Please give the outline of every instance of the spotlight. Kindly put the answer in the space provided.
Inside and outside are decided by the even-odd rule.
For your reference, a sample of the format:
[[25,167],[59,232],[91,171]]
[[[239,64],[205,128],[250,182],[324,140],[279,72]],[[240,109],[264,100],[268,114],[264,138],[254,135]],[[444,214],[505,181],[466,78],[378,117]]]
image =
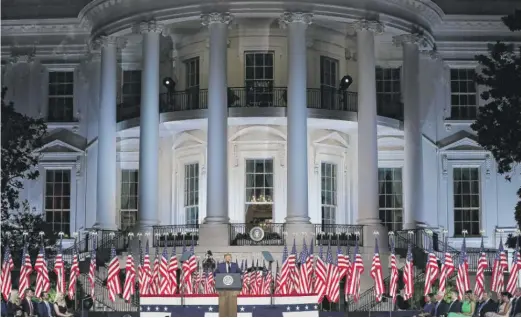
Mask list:
[[163,85],[167,88],[169,92],[173,92],[175,89],[176,84],[174,80],[170,77],[165,77],[163,80]]
[[343,91],[346,91],[352,83],[353,81],[352,77],[348,75],[345,75],[341,80],[340,82],[339,89]]

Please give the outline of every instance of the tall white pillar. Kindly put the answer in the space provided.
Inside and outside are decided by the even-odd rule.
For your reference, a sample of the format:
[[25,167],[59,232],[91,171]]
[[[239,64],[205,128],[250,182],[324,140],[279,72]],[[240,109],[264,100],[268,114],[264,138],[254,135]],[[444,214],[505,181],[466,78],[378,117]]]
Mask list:
[[100,91],[100,103],[98,129],[98,148],[97,171],[97,199],[96,222],[94,226],[99,229],[104,229],[113,230],[117,229],[116,220],[116,198],[117,194],[116,175],[116,109],[117,87],[116,79],[117,65],[117,50],[123,43],[117,37],[103,36],[96,40],[96,43],[101,46],[101,68]]
[[202,16],[202,24],[209,28],[210,47],[209,58],[208,103],[207,159],[207,214],[205,220],[205,224],[223,224],[228,223],[229,219],[228,214],[228,144],[227,140],[228,130],[227,85],[227,32],[229,23],[232,21],[232,17],[226,13],[211,13]]
[[422,157],[422,137],[420,104],[419,93],[420,88],[419,79],[419,46],[424,44],[425,41],[423,37],[415,34],[404,34],[393,38],[393,43],[398,46],[402,46],[403,50],[403,77],[402,81],[404,108],[404,137],[405,149],[404,168],[403,179],[404,215],[403,219],[404,225],[404,229],[414,229],[416,226],[416,222],[423,208],[423,180]]
[[[312,19],[312,13],[286,12],[280,18],[280,25],[287,28],[288,48],[288,88],[287,99],[288,103],[287,112],[287,209],[286,222],[290,228],[293,223],[297,228],[299,224],[311,224],[308,212],[308,149],[307,126],[307,61],[306,30]],[[293,232],[291,228],[287,232]]]
[[[375,67],[376,67],[374,34],[383,32],[383,25],[376,21],[360,20],[353,24],[357,32],[358,86],[358,223],[365,225],[364,230],[364,244],[369,245],[374,245],[373,231],[385,231],[379,218],[378,181],[378,157],[377,134],[377,113]],[[384,239],[388,235],[380,235],[380,239]],[[387,246],[380,241],[382,247]]]
[[228,122],[227,95],[227,65],[228,25],[234,19],[230,14],[215,12],[201,16],[202,24],[209,29],[210,46],[209,50],[208,111],[207,146],[207,185],[206,216],[203,223],[200,227],[200,244],[207,246],[228,246],[228,225],[229,221],[228,210]]
[[143,36],[143,57],[140,120],[139,174],[139,208],[138,223],[140,229],[151,227],[158,224],[158,178],[159,134],[159,83],[160,79],[159,68],[160,35],[162,31],[162,27],[152,20],[147,22],[140,23],[139,30]]

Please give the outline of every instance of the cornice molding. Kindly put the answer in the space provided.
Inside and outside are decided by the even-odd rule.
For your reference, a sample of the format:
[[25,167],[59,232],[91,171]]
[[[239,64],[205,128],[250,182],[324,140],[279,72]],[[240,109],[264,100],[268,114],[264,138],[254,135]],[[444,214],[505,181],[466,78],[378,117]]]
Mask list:
[[2,36],[15,36],[21,35],[25,36],[36,35],[58,35],[62,34],[65,35],[88,34],[89,30],[86,28],[81,26],[79,19],[53,19],[37,20],[32,19],[28,20],[3,20],[1,27]]

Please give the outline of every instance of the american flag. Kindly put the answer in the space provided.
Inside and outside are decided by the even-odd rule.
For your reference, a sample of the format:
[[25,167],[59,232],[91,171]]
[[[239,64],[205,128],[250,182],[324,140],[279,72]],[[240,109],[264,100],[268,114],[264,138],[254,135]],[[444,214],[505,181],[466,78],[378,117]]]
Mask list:
[[451,253],[447,250],[447,240],[448,240],[445,236],[444,243],[444,252],[442,256],[441,263],[442,263],[440,275],[439,280],[439,287],[438,291],[444,293],[446,288],[446,282],[449,277],[454,273],[455,269],[455,267]]
[[339,302],[339,296],[340,292],[339,288],[340,282],[338,267],[337,262],[333,259],[330,245],[328,245],[327,254],[327,265],[328,263],[327,270],[328,268],[327,274],[327,278],[326,283],[327,281],[326,297],[330,303],[335,303]]
[[140,295],[148,294],[150,282],[152,277],[151,270],[151,266],[149,252],[149,244],[148,239],[145,246],[145,251],[144,256],[142,248],[141,241],[139,241],[140,259],[140,263],[138,267],[138,271],[139,291]]
[[397,290],[398,286],[399,272],[398,270],[396,257],[395,250],[395,242],[394,237],[391,237],[391,243],[390,241],[391,249],[391,254],[390,263],[391,273],[389,287],[389,292],[394,304],[396,302]]
[[8,300],[12,289],[12,280],[11,273],[14,268],[14,264],[12,258],[10,247],[6,244],[4,256],[4,261],[2,265],[2,273],[1,278],[2,288],[1,292],[5,300]]
[[319,249],[319,254],[316,261],[315,270],[315,280],[314,291],[318,294],[319,298],[319,303],[321,303],[327,292],[327,275],[328,271],[326,265],[323,260],[323,249],[322,244]]
[[372,260],[372,264],[370,274],[374,281],[375,285],[375,296],[377,301],[381,301],[383,295],[385,291],[384,283],[383,280],[382,267],[379,254],[378,241],[375,237],[375,250],[374,255]]
[[360,280],[361,276],[364,272],[364,266],[362,257],[359,251],[358,238],[355,243],[354,258],[351,272],[351,276],[349,286],[349,293],[353,298],[354,302],[358,302],[360,295]]
[[296,262],[297,255],[296,242],[294,238],[291,253],[288,258],[289,266],[289,281],[288,292],[289,294],[298,293],[298,278]]
[[413,258],[411,248],[411,244],[409,240],[408,247],[406,258],[406,263],[404,269],[403,275],[404,291],[404,300],[408,300],[408,299],[412,298],[414,289],[414,271]]
[[263,269],[259,270],[259,262],[257,259],[256,263],[256,267],[255,286],[255,293],[258,295],[262,295],[262,291],[263,273]]
[[309,292],[313,294],[314,288],[314,278],[313,280],[314,274],[314,265],[313,245],[313,241],[311,238],[310,242],[310,246],[308,255],[306,260],[306,264],[308,268],[308,272]]
[[57,293],[65,294],[65,269],[62,252],[62,239],[60,239],[59,247],[58,248],[58,252],[55,259],[54,270],[55,273],[57,277],[56,290]]
[[162,255],[161,256],[159,270],[160,274],[159,293],[162,295],[170,295],[171,293],[171,285],[170,278],[168,270],[168,253],[166,245],[166,239],[165,241]]
[[134,259],[131,253],[130,252],[127,256],[125,269],[126,273],[123,290],[123,297],[126,301],[130,301],[131,297],[131,296],[135,294],[135,285],[136,275]]
[[174,245],[168,266],[168,270],[170,287],[171,294],[173,294],[177,293],[178,286],[177,279],[177,271],[179,268],[178,262],[176,254],[176,250],[175,243]]
[[[284,243],[282,259],[282,265],[277,283],[277,293],[280,294],[284,294],[287,289],[289,273],[288,249],[286,243]],[[248,278],[249,280],[249,274],[248,276],[247,280]]]
[[109,299],[114,302],[116,298],[116,295],[121,294],[122,290],[121,289],[121,284],[119,276],[120,272],[120,266],[118,257],[114,245],[112,245],[111,252],[111,260],[109,264],[108,271],[108,275],[107,282],[109,293]]
[[153,295],[157,295],[159,292],[159,270],[160,262],[159,249],[156,249],[156,253],[153,264],[153,268],[151,270],[151,278],[149,282],[149,288],[148,293]]
[[[350,247],[351,246],[347,245],[345,255],[347,270],[345,277],[344,292],[345,295],[347,296],[349,293],[349,284],[351,280],[350,278],[352,274],[351,275],[352,265],[350,258]],[[339,265],[340,267],[340,262]]]
[[459,292],[458,298],[461,300],[466,291],[470,290],[470,286],[468,272],[468,262],[466,250],[466,241],[463,237],[463,242],[459,259],[458,270],[456,281],[456,286]]
[[344,254],[340,246],[337,246],[337,257],[338,265],[339,277],[341,281],[344,277],[346,277],[346,281],[349,277],[349,275],[350,265],[349,256]]
[[194,251],[194,243],[192,238],[192,241],[190,249],[190,255],[189,259],[184,262],[182,266],[183,274],[183,279],[184,293],[189,294],[191,294],[193,289],[192,275],[194,274],[197,269],[197,264],[196,257]]
[[481,242],[480,253],[480,257],[478,261],[476,276],[476,282],[474,292],[474,293],[479,299],[485,293],[484,276],[485,269],[489,267],[488,266],[486,255],[484,251],[484,239],[482,236]]
[[432,237],[427,237],[428,241],[428,258],[426,266],[425,281],[424,292],[424,296],[427,296],[431,291],[432,286],[435,282],[438,276],[439,270],[437,262],[437,258],[433,250],[432,245]]
[[95,296],[96,268],[96,256],[97,240],[96,235],[93,235],[93,247],[91,253],[90,261],[88,278],[91,290],[90,294],[93,299]]
[[210,295],[210,294],[214,294],[216,293],[215,286],[215,280],[214,275],[212,271],[208,271],[207,275],[207,279],[205,287],[205,294]]
[[25,244],[23,251],[22,258],[22,262],[20,271],[19,284],[19,294],[22,299],[23,297],[25,292],[30,286],[30,275],[33,271],[30,257],[28,251],[28,244]]
[[[250,278],[250,274],[248,271],[248,269],[247,260],[244,260],[243,263],[243,267],[242,271],[243,275],[243,282],[242,289],[240,293],[242,295],[248,295],[249,293]],[[278,283],[281,281],[279,280],[276,282]],[[278,262],[277,265],[278,267]]]
[[311,272],[311,268],[308,267],[307,258],[308,260],[308,251],[305,239],[303,239],[303,247],[300,256],[300,267],[297,271],[299,275],[299,281],[298,279],[299,285],[299,290],[301,294],[305,294],[310,293],[310,289],[309,274]]
[[491,290],[499,294],[504,291],[504,271],[508,270],[508,265],[507,256],[502,243],[502,239],[500,236],[500,242],[498,251],[493,265],[492,274],[492,283]]
[[43,291],[44,292],[48,292],[50,289],[50,282],[47,265],[44,246],[42,244],[40,247],[39,253],[36,259],[34,269],[37,273],[36,283],[35,296],[39,298]]
[[80,274],[78,256],[76,241],[75,240],[73,251],[74,255],[73,256],[73,261],[70,269],[70,273],[69,286],[68,291],[69,299],[74,299],[74,298],[76,291],[76,286],[77,280]]
[[519,272],[521,268],[521,258],[520,254],[518,241],[516,239],[516,247],[514,253],[514,255],[510,272],[509,280],[508,281],[506,290],[513,295],[515,294],[515,291],[517,287],[518,283]]

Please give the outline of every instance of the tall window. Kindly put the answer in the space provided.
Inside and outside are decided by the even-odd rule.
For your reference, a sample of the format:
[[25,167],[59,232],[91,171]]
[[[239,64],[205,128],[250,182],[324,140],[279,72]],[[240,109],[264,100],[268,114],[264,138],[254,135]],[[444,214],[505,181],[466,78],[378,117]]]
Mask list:
[[128,70],[123,72],[122,101],[124,105],[129,107],[133,107],[137,106],[141,104],[141,87],[142,77],[141,70]]
[[186,88],[188,96],[188,100],[187,109],[199,109],[199,95],[200,75],[199,68],[200,66],[199,61],[199,57],[195,57],[188,60],[184,61],[186,72]]
[[74,73],[70,71],[61,72],[49,72],[49,82],[48,105],[48,116],[47,120],[51,122],[71,122],[75,119],[73,118],[74,88]]
[[378,114],[383,116],[392,117],[398,116],[401,112],[401,72],[400,68],[385,68],[377,67],[375,70],[377,99],[377,106]]
[[329,57],[321,56],[320,59],[320,70],[321,92],[321,102],[322,108],[335,109],[336,105],[336,98],[338,89],[337,85],[338,77],[338,60]]
[[327,226],[328,225],[336,224],[337,195],[337,168],[336,164],[321,162],[321,208],[322,212],[321,219],[322,226],[326,228],[325,231],[328,231]]
[[138,201],[138,197],[139,189],[138,191],[139,174],[139,170],[121,170],[121,199],[120,222],[120,229],[125,230],[131,228],[135,226],[137,221]]
[[198,225],[199,221],[199,163],[194,163],[185,165],[185,173],[184,200],[184,204],[186,219],[186,224],[193,225]]
[[401,168],[379,168],[379,216],[382,223],[385,226],[391,231],[401,230],[403,226],[403,203],[402,198],[403,194],[402,189],[402,172]]
[[468,234],[466,235],[480,235],[480,185],[479,168],[467,167],[460,168],[454,168],[453,172],[454,192],[454,235],[462,235],[462,230],[467,230]]
[[252,106],[272,106],[274,101],[273,98],[273,92],[274,76],[273,74],[274,56],[273,52],[245,52],[245,82],[247,98],[247,105]]
[[70,224],[71,174],[71,170],[47,170],[46,173],[45,209],[46,215],[46,222],[50,225],[53,232],[55,233],[61,231],[68,235],[70,234]]
[[273,164],[273,159],[248,159],[246,162],[246,191],[245,195],[246,207],[246,214],[245,219],[247,223],[259,224],[272,222],[273,218],[273,210],[272,212],[274,195],[273,179],[274,175]]
[[474,81],[475,77],[475,69],[450,69],[451,79],[451,119],[475,119],[477,115],[478,110],[476,85]]

